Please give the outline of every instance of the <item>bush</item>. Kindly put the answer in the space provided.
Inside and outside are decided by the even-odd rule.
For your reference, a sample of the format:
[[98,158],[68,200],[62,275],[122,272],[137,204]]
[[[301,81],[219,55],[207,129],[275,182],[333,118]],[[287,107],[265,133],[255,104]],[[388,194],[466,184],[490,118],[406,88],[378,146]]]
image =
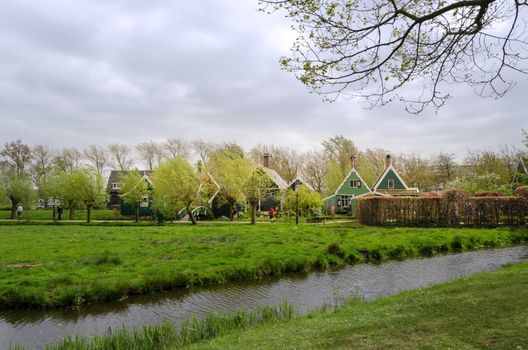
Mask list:
[[328,254],[335,255],[341,258],[342,259],[344,258],[346,254],[344,250],[340,247],[339,243],[335,242],[332,243],[331,243],[326,247],[326,251]]
[[528,200],[528,186],[521,186],[517,188],[514,193],[515,196],[521,197],[527,200]]
[[528,213],[528,201],[521,197],[503,197],[499,196],[469,197],[468,192],[460,190],[447,190],[441,198],[427,197],[380,197],[362,198],[358,200],[359,224],[372,225],[413,226],[459,226],[457,225],[484,227],[495,227],[502,224],[512,226],[525,224]]
[[497,192],[486,191],[482,191],[480,192],[476,192],[474,196],[477,197],[498,197],[502,196],[501,194]]

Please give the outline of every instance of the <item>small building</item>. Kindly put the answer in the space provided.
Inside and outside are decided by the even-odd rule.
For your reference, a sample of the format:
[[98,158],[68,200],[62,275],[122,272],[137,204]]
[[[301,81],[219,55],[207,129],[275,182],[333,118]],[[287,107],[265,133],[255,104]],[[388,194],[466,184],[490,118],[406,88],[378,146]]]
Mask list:
[[356,199],[364,196],[371,195],[372,193],[369,187],[359,174],[355,167],[356,166],[355,157],[351,157],[352,168],[341,184],[337,189],[334,194],[324,199],[324,208],[326,213],[331,215],[336,214],[343,214],[355,216],[356,212]]
[[374,195],[389,196],[419,196],[419,188],[411,188],[406,185],[404,181],[397,172],[392,165],[391,156],[387,154],[385,162],[385,168],[384,172],[380,175],[378,179],[372,188],[372,192]]
[[266,198],[264,198],[260,201],[258,210],[263,211],[267,211],[273,207],[276,209],[282,209],[282,205],[284,198],[284,193],[289,187],[288,183],[274,170],[269,167],[270,161],[270,154],[266,153],[263,157],[262,168],[268,175],[272,182],[272,187],[268,190],[269,196]]
[[[108,194],[108,201],[107,205],[109,208],[120,209],[123,204],[121,196],[121,184],[120,179],[127,175],[129,171],[112,170],[109,177],[107,185],[106,190]],[[151,174],[152,176],[152,171],[148,170],[138,170],[144,181],[146,181],[151,188],[152,186],[152,182],[150,179]],[[146,198],[145,202],[141,204],[141,208],[150,208],[150,202],[149,198]]]
[[291,190],[295,191],[299,186],[303,185],[310,190],[310,191],[315,192],[315,191],[312,186],[304,181],[301,176],[297,175],[294,180],[292,180],[288,186],[288,189]]

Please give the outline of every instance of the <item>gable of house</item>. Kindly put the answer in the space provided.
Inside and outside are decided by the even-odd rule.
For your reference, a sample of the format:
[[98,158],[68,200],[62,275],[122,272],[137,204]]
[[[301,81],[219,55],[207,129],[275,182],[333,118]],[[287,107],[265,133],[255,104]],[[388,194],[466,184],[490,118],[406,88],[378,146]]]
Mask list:
[[344,180],[340,185],[336,191],[334,195],[345,195],[357,197],[371,192],[369,187],[361,177],[358,172],[354,169],[352,169]]
[[390,189],[401,190],[405,190],[409,188],[407,186],[392,167],[389,167],[382,175],[376,184],[373,190],[383,190]]

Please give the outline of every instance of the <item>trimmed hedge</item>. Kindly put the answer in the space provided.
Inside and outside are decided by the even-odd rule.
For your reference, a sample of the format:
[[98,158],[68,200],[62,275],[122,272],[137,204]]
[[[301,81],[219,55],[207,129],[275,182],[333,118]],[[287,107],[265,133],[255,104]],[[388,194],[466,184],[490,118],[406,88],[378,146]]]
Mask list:
[[362,198],[358,200],[358,219],[361,224],[379,226],[460,226],[495,227],[499,225],[516,226],[525,224],[528,213],[528,200],[522,197],[496,197],[492,196],[484,197],[469,197],[464,191],[452,190],[446,192],[441,198],[427,197],[376,197]]

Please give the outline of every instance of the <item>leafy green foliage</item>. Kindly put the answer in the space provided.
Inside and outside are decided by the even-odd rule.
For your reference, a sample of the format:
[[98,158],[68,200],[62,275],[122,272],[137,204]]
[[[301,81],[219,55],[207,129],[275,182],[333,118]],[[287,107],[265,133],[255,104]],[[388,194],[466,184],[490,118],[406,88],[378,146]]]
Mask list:
[[190,209],[191,205],[202,205],[204,200],[203,194],[200,190],[200,174],[195,171],[187,160],[180,158],[175,158],[167,161],[159,165],[155,170],[152,176],[152,180],[154,184],[154,200],[156,205],[168,212],[174,212],[180,209],[186,209],[194,225],[196,223]]

